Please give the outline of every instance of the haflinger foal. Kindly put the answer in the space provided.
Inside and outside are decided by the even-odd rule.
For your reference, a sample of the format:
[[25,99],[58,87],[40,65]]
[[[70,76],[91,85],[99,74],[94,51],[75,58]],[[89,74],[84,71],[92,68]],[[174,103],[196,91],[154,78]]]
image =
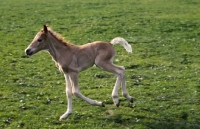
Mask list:
[[64,75],[66,82],[66,93],[68,101],[68,105],[67,110],[61,117],[60,115],[60,120],[67,118],[72,112],[72,94],[84,100],[92,105],[104,107],[105,105],[101,102],[85,97],[87,96],[82,95],[79,89],[78,84],[78,73],[88,68],[93,66],[94,64],[100,68],[109,72],[114,73],[117,77],[115,85],[112,91],[112,97],[115,105],[119,107],[118,92],[120,85],[122,85],[122,94],[125,98],[131,102],[133,102],[133,98],[129,95],[126,89],[125,74],[125,68],[122,66],[117,66],[113,64],[113,60],[115,55],[115,50],[112,46],[116,44],[121,44],[125,48],[127,52],[131,53],[132,49],[131,45],[124,39],[119,37],[114,38],[110,43],[108,43],[101,41],[97,41],[79,46],[66,42],[60,35],[55,32],[49,27],[45,24],[43,28],[38,32],[33,40],[29,46],[25,49],[25,53],[29,56],[31,56],[42,50],[49,52],[56,64],[59,69]]

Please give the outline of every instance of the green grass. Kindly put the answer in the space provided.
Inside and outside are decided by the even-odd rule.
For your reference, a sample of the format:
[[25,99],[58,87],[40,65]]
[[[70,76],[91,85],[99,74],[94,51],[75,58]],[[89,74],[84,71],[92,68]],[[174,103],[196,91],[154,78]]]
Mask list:
[[[0,17],[1,21],[0,32],[0,56],[1,60],[0,65],[0,128],[92,128],[118,128],[122,129],[126,128],[147,129],[182,129],[192,128],[196,129],[200,128],[200,21],[200,0],[194,0],[128,0],[124,1],[116,0],[66,0],[33,1],[27,0],[0,0]],[[95,67],[93,67],[81,73],[79,77],[80,87],[83,94],[91,98],[102,101],[106,104],[105,108],[91,106],[85,102],[77,98],[73,97],[73,114],[66,120],[58,122],[59,116],[66,112],[67,104],[65,93],[65,83],[63,75],[58,71],[50,57],[47,53],[42,52],[30,58],[25,58],[24,50],[30,43],[36,34],[42,27],[46,23],[63,36],[69,41],[78,45],[97,40],[109,41],[115,37],[120,36],[126,39],[133,46],[133,53],[129,54],[120,46],[115,46],[117,53],[115,60],[115,64],[125,66],[126,72],[127,88],[129,93],[137,100],[132,104],[127,101],[120,95],[120,108],[114,107],[111,96],[111,92],[115,82],[115,76],[109,73],[102,71]]]

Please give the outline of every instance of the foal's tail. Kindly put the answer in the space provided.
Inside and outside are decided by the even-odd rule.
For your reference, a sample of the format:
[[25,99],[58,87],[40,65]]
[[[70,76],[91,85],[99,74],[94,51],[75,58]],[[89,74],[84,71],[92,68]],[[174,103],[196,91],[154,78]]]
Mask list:
[[128,42],[124,39],[120,37],[115,37],[117,38],[112,39],[110,43],[114,45],[116,44],[120,44],[125,48],[127,52],[132,53],[132,48],[130,44],[128,44]]

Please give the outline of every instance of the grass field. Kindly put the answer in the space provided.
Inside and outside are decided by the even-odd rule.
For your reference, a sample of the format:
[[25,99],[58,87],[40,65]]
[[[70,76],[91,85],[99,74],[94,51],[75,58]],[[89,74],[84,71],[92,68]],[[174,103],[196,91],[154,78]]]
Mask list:
[[[70,129],[74,128],[97,129],[103,128],[134,129],[200,129],[200,7],[200,0],[83,0],[20,0],[0,0],[0,56],[1,60],[0,65],[0,128],[34,128],[57,128]],[[117,52],[114,64],[126,66],[126,75],[127,89],[131,95],[135,98],[135,102],[132,104],[125,100],[120,93],[120,108],[115,107],[112,101],[111,94],[115,81],[116,77],[95,67],[93,67],[81,73],[79,77],[79,83],[82,93],[88,97],[104,102],[107,107],[95,107],[88,104],[80,99],[73,97],[73,114],[67,119],[63,121],[59,121],[59,116],[63,114],[67,108],[64,77],[55,66],[48,53],[41,52],[30,58],[25,57],[24,50],[30,43],[37,32],[41,29],[44,24],[49,24],[54,30],[62,35],[67,40],[78,45],[97,40],[109,41],[115,37],[120,36],[124,38],[132,45],[133,53],[129,54],[119,45],[114,46]]]

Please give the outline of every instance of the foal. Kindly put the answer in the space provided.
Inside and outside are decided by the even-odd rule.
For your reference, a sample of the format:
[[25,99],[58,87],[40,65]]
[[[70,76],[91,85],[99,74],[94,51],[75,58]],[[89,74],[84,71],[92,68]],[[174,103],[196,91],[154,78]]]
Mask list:
[[43,29],[38,32],[32,42],[25,51],[27,55],[31,56],[42,50],[45,50],[49,52],[56,64],[59,69],[64,75],[66,82],[66,93],[68,101],[68,107],[66,112],[61,116],[60,115],[60,120],[67,118],[72,112],[72,94],[84,100],[92,105],[104,107],[105,105],[101,102],[96,101],[86,97],[83,95],[81,93],[78,86],[78,73],[94,65],[94,64],[102,69],[117,75],[117,79],[114,87],[112,92],[112,96],[115,106],[119,106],[118,94],[118,90],[121,84],[122,86],[122,92],[123,96],[131,102],[133,102],[133,98],[129,95],[126,89],[125,74],[125,68],[122,66],[117,66],[113,64],[113,60],[115,55],[115,51],[113,45],[117,44],[121,44],[127,51],[131,53],[132,51],[131,45],[127,41],[122,38],[118,37],[113,39],[110,43],[108,43],[101,41],[97,41],[90,43],[84,45],[78,46],[68,43],[60,36],[52,30],[49,26],[44,25]]

